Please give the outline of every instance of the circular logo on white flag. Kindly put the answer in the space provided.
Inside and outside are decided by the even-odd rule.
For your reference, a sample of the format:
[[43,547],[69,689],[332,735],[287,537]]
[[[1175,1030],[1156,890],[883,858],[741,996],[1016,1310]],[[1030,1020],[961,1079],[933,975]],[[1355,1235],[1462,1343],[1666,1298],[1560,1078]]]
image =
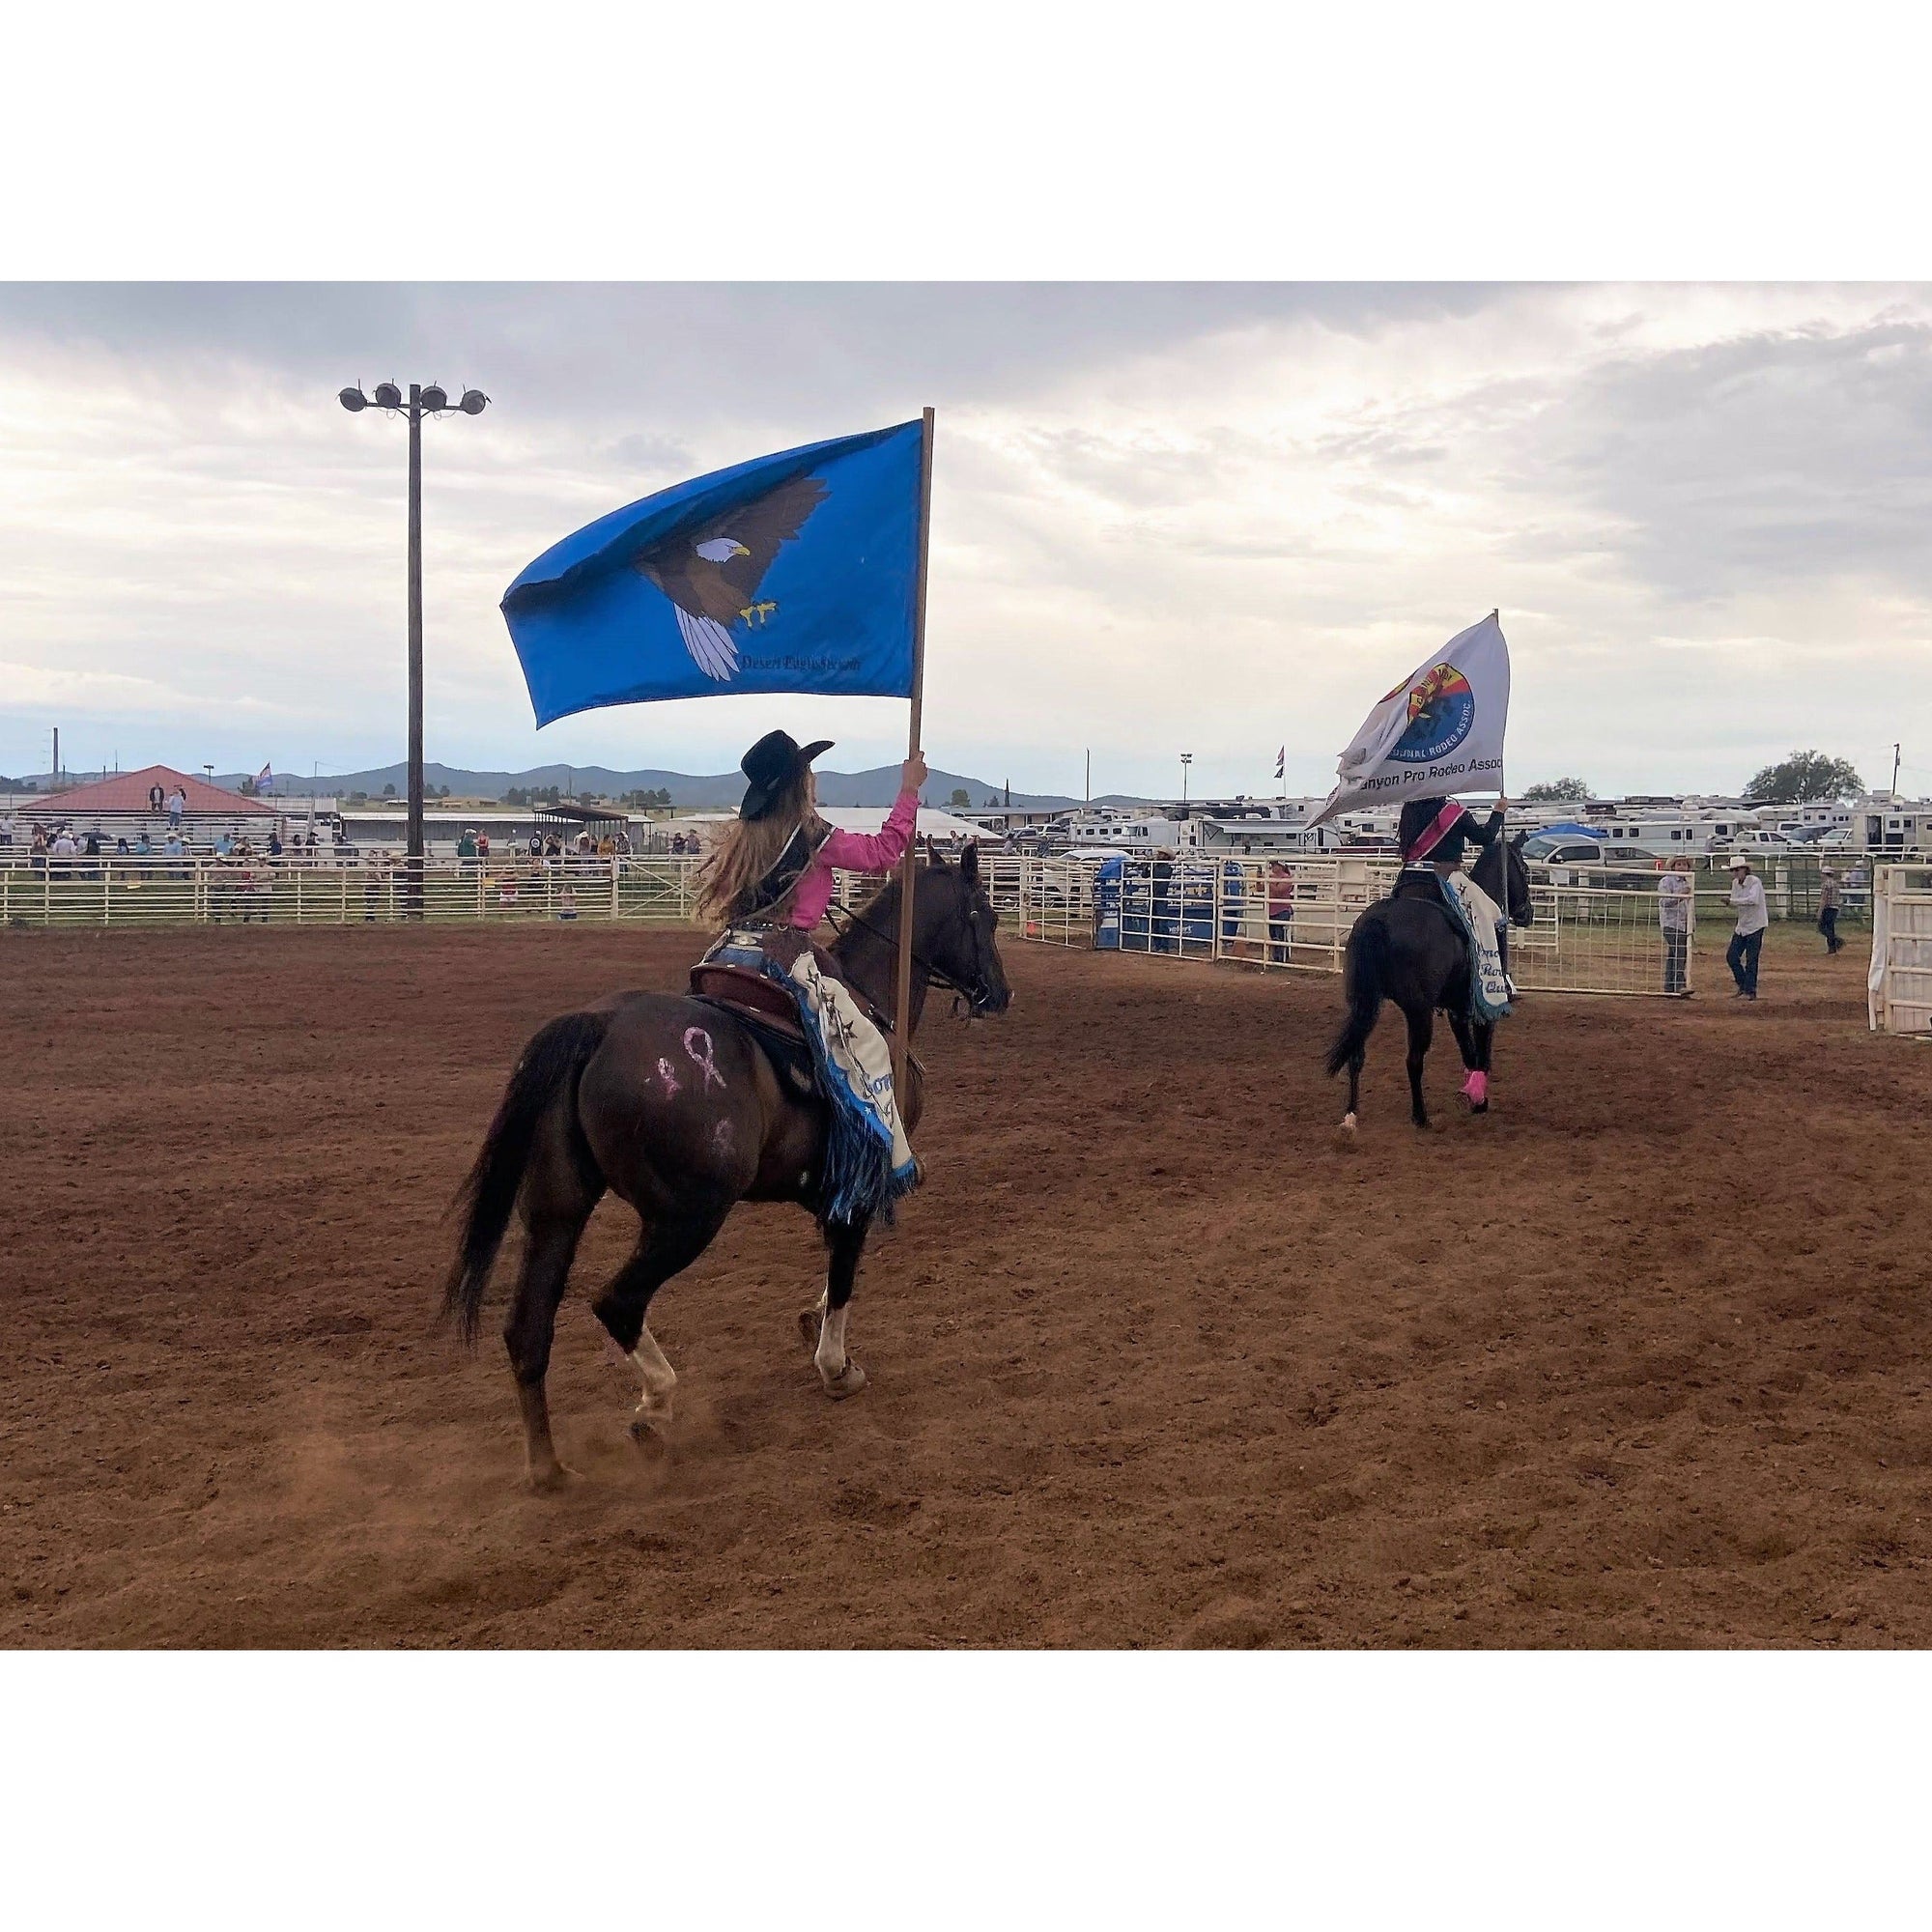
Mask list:
[[1475,698],[1466,677],[1451,664],[1443,663],[1434,667],[1408,691],[1407,707],[1408,724],[1387,756],[1398,762],[1426,763],[1447,754],[1468,736],[1475,719]]

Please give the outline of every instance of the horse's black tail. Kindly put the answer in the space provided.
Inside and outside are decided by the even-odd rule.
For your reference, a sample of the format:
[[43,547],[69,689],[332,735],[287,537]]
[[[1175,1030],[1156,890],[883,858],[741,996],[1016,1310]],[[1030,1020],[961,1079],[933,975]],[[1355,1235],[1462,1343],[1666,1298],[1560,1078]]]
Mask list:
[[1330,1047],[1325,1063],[1327,1074],[1332,1077],[1363,1050],[1377,1021],[1384,995],[1388,958],[1388,933],[1382,919],[1365,915],[1352,931],[1346,953],[1345,994],[1349,1003],[1349,1015]]
[[475,1161],[451,1208],[465,1217],[458,1252],[445,1286],[441,1316],[457,1318],[465,1343],[473,1343],[489,1276],[516,1203],[538,1127],[548,1107],[567,1086],[573,1094],[582,1070],[604,1038],[608,1021],[605,1015],[585,1012],[563,1016],[548,1024],[528,1042],[514,1070]]

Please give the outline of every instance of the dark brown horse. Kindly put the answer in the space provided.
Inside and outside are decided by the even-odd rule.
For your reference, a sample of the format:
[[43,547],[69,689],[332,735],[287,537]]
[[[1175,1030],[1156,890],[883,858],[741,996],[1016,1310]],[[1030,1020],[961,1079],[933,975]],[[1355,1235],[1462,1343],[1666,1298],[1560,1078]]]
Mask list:
[[[761,1045],[754,1025],[708,1000],[627,991],[548,1024],[526,1046],[458,1203],[465,1224],[443,1304],[473,1341],[488,1278],[513,1211],[521,1209],[526,1247],[503,1330],[522,1409],[530,1483],[548,1489],[568,1477],[553,1447],[545,1385],[556,1312],[582,1230],[607,1187],[637,1210],[642,1225],[637,1250],[593,1303],[594,1314],[639,1373],[642,1390],[631,1429],[661,1434],[670,1421],[675,1375],[646,1326],[651,1296],[704,1251],[739,1201],[789,1201],[818,1211],[828,1108]],[[930,982],[953,986],[975,1015],[1003,1012],[1011,1002],[996,942],[996,915],[981,886],[974,845],[954,867],[933,857],[916,879],[911,1028],[917,1028]],[[869,1223],[824,1222],[828,1281],[819,1305],[803,1319],[825,1389],[838,1398],[857,1392],[866,1376],[845,1350],[846,1313]],[[895,878],[856,918],[830,956],[862,1002],[890,1012],[901,894]],[[923,1095],[915,1065],[901,1100],[908,1132],[917,1124]]]
[[[1406,1063],[1413,1123],[1419,1130],[1430,1125],[1421,1081],[1436,1009],[1446,1013],[1470,1079],[1463,1088],[1475,1115],[1488,1112],[1488,1083],[1495,1024],[1472,1016],[1468,941],[1464,930],[1442,899],[1446,888],[1427,873],[1405,871],[1390,897],[1368,906],[1351,929],[1345,956],[1345,993],[1350,1010],[1328,1052],[1325,1068],[1331,1077],[1347,1065],[1350,1081],[1348,1110],[1340,1130],[1344,1143],[1355,1133],[1359,1082],[1369,1037],[1385,998],[1396,1002],[1406,1016],[1408,1041]],[[1506,845],[1500,838],[1483,851],[1470,876],[1516,926],[1531,925],[1533,914],[1527,868],[1520,850],[1525,834]],[[1508,958],[1506,930],[1502,939],[1505,971]]]

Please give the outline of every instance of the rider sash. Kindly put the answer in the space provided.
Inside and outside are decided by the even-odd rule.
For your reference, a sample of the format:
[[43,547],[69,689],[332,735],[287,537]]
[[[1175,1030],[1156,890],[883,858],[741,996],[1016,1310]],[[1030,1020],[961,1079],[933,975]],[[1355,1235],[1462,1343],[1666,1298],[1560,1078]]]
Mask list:
[[1418,838],[1406,857],[1413,861],[1424,861],[1460,822],[1465,809],[1459,800],[1451,799],[1446,802],[1438,814]]

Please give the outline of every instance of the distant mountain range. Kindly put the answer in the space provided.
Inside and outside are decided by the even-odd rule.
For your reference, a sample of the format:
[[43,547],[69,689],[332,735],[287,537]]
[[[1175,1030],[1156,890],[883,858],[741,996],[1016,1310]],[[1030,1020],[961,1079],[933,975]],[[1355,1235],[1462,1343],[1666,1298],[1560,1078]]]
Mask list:
[[[697,776],[658,769],[620,771],[603,767],[554,764],[519,772],[470,770],[432,762],[425,765],[425,787],[446,788],[453,797],[499,800],[511,789],[534,790],[556,786],[566,796],[618,799],[633,791],[668,792],[674,808],[689,810],[735,808],[742,798],[747,782],[741,772]],[[398,765],[310,779],[276,773],[275,795],[294,799],[312,795],[345,797],[357,790],[378,799],[389,785],[400,798],[406,787],[406,767]],[[818,770],[820,802],[831,807],[888,808],[896,795],[899,767],[895,763],[858,773]],[[1004,785],[934,768],[922,793],[925,804],[944,808],[962,789],[975,810],[1009,801]],[[1022,810],[1059,810],[1083,802],[1065,795],[1013,792],[1009,804]],[[1109,795],[1094,803],[1137,806],[1151,802],[1122,795]],[[244,774],[215,776],[214,784],[239,791]],[[43,790],[51,783],[50,773],[17,781]],[[85,782],[98,774],[67,772],[69,783]]]

